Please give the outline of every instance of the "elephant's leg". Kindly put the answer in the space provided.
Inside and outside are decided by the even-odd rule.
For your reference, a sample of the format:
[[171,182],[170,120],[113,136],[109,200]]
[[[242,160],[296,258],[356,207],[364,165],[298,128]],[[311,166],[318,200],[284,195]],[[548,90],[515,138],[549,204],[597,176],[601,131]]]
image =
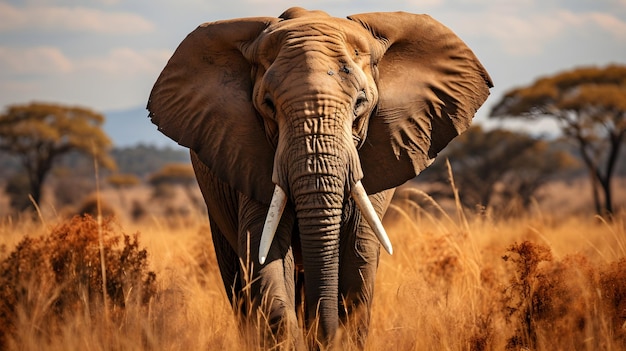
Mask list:
[[237,254],[237,238],[239,199],[239,193],[214,175],[206,165],[200,161],[195,153],[191,151],[190,156],[198,184],[206,204],[209,216],[213,243],[219,268],[227,296],[234,310],[239,313],[241,318],[246,318],[240,314],[244,311],[240,309],[238,305],[242,288],[241,282],[238,278],[239,272],[239,258]]
[[[240,218],[238,254],[241,259],[241,275],[244,297],[250,309],[250,318],[256,318],[252,322],[257,330],[264,336],[260,342],[266,343],[263,348],[272,348],[278,344],[287,343],[288,348],[303,348],[303,339],[297,321],[295,308],[294,259],[291,241],[291,234],[293,230],[295,221],[295,212],[287,207],[283,215],[264,265],[259,265],[259,243],[268,207],[242,195],[240,195]],[[267,332],[271,332],[271,337],[267,337]]]
[[[371,307],[374,293],[374,287],[380,250],[380,244],[372,229],[362,216],[359,210],[355,208],[354,202],[350,202],[347,211],[349,216],[342,232],[340,247],[340,307],[341,317],[351,343],[362,349],[364,349],[369,327]],[[394,189],[368,196],[380,218],[384,215],[393,195]]]
[[238,277],[239,273],[239,258],[233,248],[213,220],[210,219],[212,239],[215,251],[217,262],[228,299],[234,310],[238,310],[237,302],[240,298],[242,289],[241,281]]

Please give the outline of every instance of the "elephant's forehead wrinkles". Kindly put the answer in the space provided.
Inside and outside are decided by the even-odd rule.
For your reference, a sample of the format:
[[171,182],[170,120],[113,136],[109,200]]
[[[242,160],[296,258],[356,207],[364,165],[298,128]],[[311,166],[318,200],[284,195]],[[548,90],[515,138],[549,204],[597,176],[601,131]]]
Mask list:
[[319,21],[302,20],[298,21],[285,21],[276,23],[267,33],[271,35],[273,34],[281,36],[294,38],[308,36],[312,35],[333,37],[339,37],[343,31],[342,30],[341,26],[338,25],[329,21]]
[[279,54],[279,56],[297,57],[298,56],[314,57],[321,61],[327,61],[345,55],[345,47],[342,43],[322,37],[293,40],[287,43],[282,49]]
[[277,44],[282,48],[307,48],[311,46],[334,46],[337,48],[341,48],[345,47],[346,39],[340,27],[322,23],[313,23],[303,22],[279,26],[284,22],[280,22],[278,28],[268,31],[265,35],[264,43],[269,46],[274,46]]

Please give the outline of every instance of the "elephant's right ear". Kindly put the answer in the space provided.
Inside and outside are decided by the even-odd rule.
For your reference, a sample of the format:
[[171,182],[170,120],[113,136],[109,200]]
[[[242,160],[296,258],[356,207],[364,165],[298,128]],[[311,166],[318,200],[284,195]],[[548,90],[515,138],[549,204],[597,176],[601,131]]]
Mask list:
[[241,192],[262,202],[269,203],[273,189],[272,172],[274,152],[265,135],[264,127],[253,106],[251,99],[253,86],[250,63],[244,58],[241,51],[256,39],[261,32],[279,19],[275,18],[249,18],[203,24],[187,36],[180,44],[155,83],[147,105],[151,119],[161,132],[180,144],[193,150],[215,175]]

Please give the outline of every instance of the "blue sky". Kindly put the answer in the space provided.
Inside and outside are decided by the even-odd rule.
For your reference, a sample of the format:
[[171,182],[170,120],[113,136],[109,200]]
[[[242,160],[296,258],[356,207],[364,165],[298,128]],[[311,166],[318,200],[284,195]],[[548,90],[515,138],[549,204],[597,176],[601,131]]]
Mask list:
[[365,12],[401,10],[416,13],[428,13],[452,29],[468,43],[490,73],[496,85],[487,103],[477,115],[477,121],[484,123],[490,106],[498,100],[506,90],[532,82],[538,77],[579,66],[619,63],[626,64],[626,0],[428,0],[344,1],[340,0],[296,1],[224,0],[220,1],[196,0],[80,0],[0,0],[0,107],[33,101],[44,101],[86,106],[103,112],[144,106],[151,87],[169,57],[180,41],[200,23],[221,19],[254,16],[279,16],[287,7],[296,6],[322,10],[339,17]]

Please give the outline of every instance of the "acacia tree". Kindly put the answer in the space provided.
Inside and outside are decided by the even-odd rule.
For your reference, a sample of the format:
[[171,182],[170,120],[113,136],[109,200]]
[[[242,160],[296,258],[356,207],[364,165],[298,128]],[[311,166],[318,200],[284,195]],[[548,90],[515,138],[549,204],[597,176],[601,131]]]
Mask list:
[[174,197],[172,187],[177,185],[182,187],[187,197],[195,208],[202,208],[202,205],[194,194],[194,189],[197,189],[197,183],[194,171],[190,164],[176,163],[171,163],[163,166],[160,170],[149,177],[148,183],[154,187],[153,197],[156,198],[166,199]]
[[115,161],[107,154],[112,143],[101,127],[104,120],[104,116],[86,108],[43,103],[33,103],[24,105],[13,105],[8,107],[5,113],[0,115],[0,150],[18,156],[27,174],[29,186],[29,191],[35,202],[39,202],[44,181],[55,162],[59,157],[72,151],[76,151],[90,155],[96,159],[102,167],[111,169],[115,168]]
[[[454,180],[461,196],[460,199],[465,207],[490,207],[504,212],[514,208],[513,203],[524,209],[529,207],[538,189],[555,176],[556,172],[574,166],[576,162],[568,153],[551,148],[549,143],[522,133],[501,129],[484,131],[479,125],[475,125],[453,141],[443,152],[434,164],[420,176],[423,181],[448,184],[448,172],[444,159],[448,159],[454,173]],[[446,186],[447,192],[435,195],[452,196],[451,190]]]
[[[582,159],[589,172],[596,211],[598,214],[613,213],[611,182],[622,144],[624,143],[626,132],[626,66],[611,65],[604,68],[592,67],[584,67],[558,73],[552,76],[541,78],[528,86],[511,90],[495,105],[490,114],[492,117],[505,118],[525,118],[532,119],[551,118],[557,122],[564,136],[576,144]],[[599,194],[603,194],[603,202]]]

